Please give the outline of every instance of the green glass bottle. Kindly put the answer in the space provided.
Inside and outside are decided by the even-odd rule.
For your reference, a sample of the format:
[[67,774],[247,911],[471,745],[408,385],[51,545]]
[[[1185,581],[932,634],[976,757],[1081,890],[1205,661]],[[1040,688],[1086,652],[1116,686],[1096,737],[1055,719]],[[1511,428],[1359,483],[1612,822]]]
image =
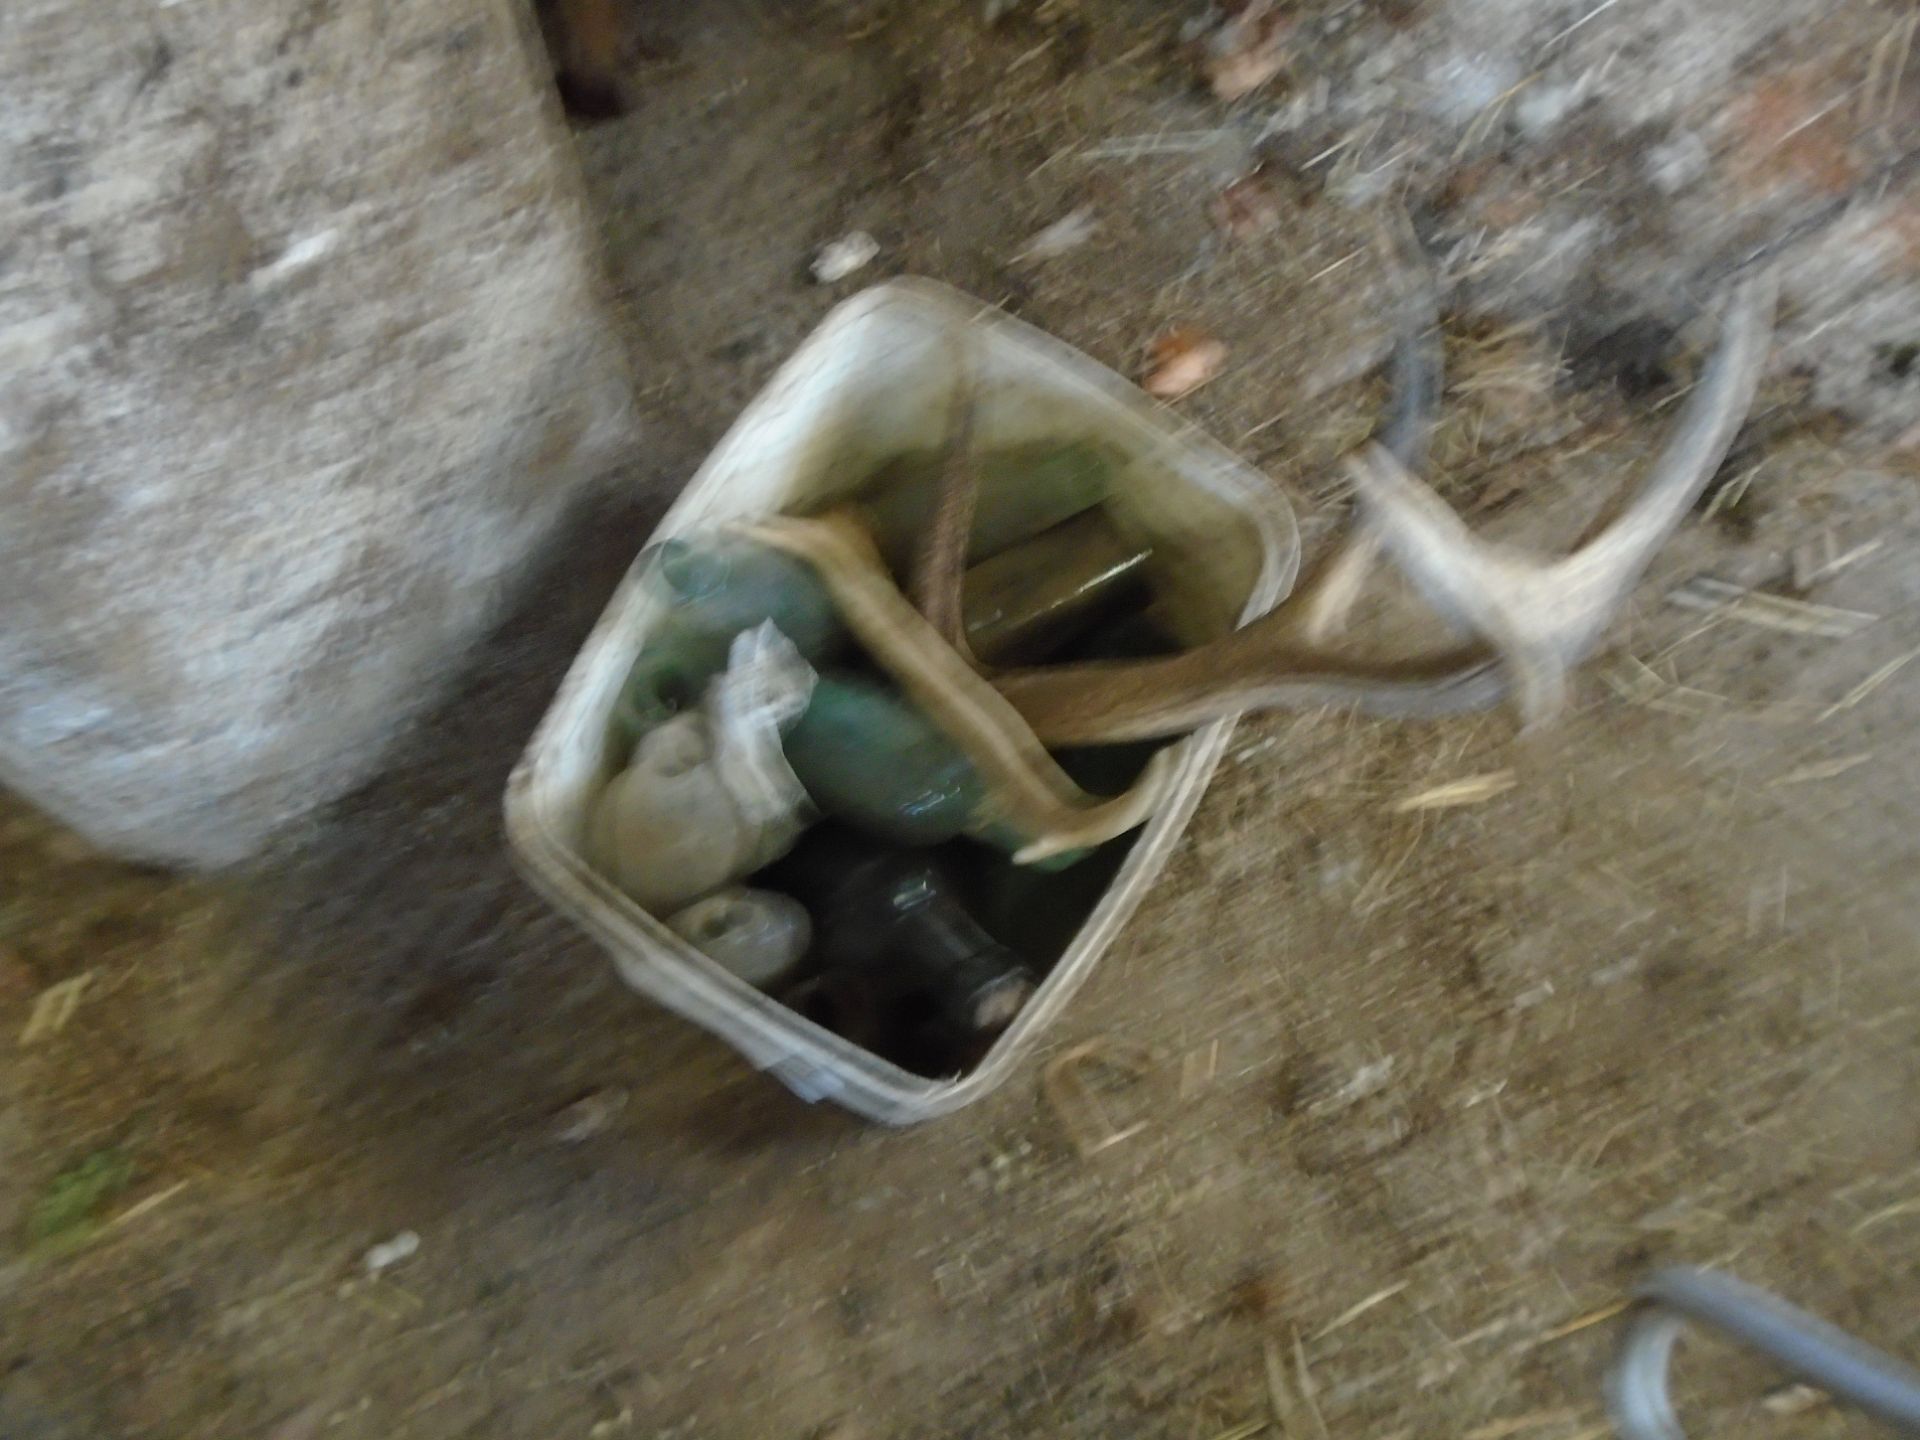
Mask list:
[[729,645],[743,631],[771,619],[809,662],[826,661],[845,647],[848,637],[825,587],[807,563],[742,539],[721,536],[693,542],[670,540],[649,547],[636,562],[649,589],[660,599],[665,609],[631,668],[615,708],[616,743],[623,755],[639,736],[700,701],[709,682],[726,667]]
[[[736,537],[710,537],[695,541],[669,540],[650,547],[637,560],[645,583],[665,609],[633,664],[615,707],[616,742],[623,755],[641,734],[699,703],[710,681],[725,667],[730,643],[740,632],[771,619],[811,664],[832,659],[850,642],[827,591],[811,565],[790,556]],[[965,625],[974,652],[989,663],[1031,662],[1140,593],[1149,548],[1124,540],[1097,510],[1086,510],[969,568],[965,583]]]
[[[1115,459],[1107,448],[1088,442],[1041,441],[984,451],[977,458],[977,500],[968,554],[969,562],[995,555],[1108,499]],[[932,518],[942,455],[939,451],[916,451],[895,457],[861,490],[860,501],[872,520],[878,546],[897,573],[903,573]]]
[[[624,683],[612,717],[615,752],[624,760],[639,739],[699,704],[713,679],[724,670],[732,642],[741,632],[769,620],[816,666],[839,655],[851,642],[825,587],[807,563],[749,541],[729,536],[655,544],[639,559],[644,580],[665,608]],[[820,810],[898,845],[925,847],[965,834],[1011,855],[1032,839],[989,817],[987,786],[965,755],[908,700],[886,684],[831,670],[819,677],[807,710],[782,736],[788,763]],[[1138,594],[1146,549],[1129,545],[1094,511],[1015,546],[969,571],[967,624],[993,654],[1044,647]],[[1076,850],[1039,863],[1042,871],[1064,870],[1088,853]]]
[[985,790],[972,764],[912,704],[884,684],[839,672],[826,672],[818,677],[807,710],[782,737],[782,748],[796,776],[818,809],[877,837],[905,846],[926,846],[949,839],[965,831],[984,801]]
[[[786,760],[820,811],[870,835],[902,846],[923,847],[966,835],[1012,854],[1028,839],[987,815],[987,788],[969,759],[906,698],[882,683],[838,671],[820,674],[807,710],[782,737]],[[1075,862],[1087,852],[1073,851],[1040,863],[1037,867],[1055,871]]]

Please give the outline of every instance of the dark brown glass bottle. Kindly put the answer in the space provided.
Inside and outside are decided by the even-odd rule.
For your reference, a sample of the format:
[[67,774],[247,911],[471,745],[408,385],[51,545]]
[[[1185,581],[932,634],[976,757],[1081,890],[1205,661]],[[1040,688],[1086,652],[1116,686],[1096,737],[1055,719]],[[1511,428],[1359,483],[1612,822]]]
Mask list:
[[800,898],[814,918],[819,974],[798,1003],[802,1010],[897,1063],[931,1073],[956,1068],[1010,1023],[1033,992],[1036,980],[1017,955],[992,939],[960,902],[954,880],[930,852],[887,849],[839,826],[823,825],[810,832],[790,855],[764,874],[761,881]]
[[1096,507],[971,566],[964,577],[964,622],[968,643],[979,660],[992,665],[1033,664],[1052,657],[1090,627],[1145,595],[1150,546],[1126,539]]

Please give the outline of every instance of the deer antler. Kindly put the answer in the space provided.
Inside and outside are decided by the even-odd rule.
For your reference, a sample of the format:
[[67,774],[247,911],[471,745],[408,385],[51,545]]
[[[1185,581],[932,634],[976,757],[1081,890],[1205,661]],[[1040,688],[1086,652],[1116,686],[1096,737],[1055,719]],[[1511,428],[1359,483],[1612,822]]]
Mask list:
[[1564,700],[1567,672],[1590,652],[1652,557],[1685,515],[1722,462],[1750,407],[1767,355],[1777,287],[1770,273],[1737,284],[1726,309],[1719,346],[1637,498],[1595,537],[1563,559],[1546,560],[1476,537],[1435,492],[1377,445],[1348,463],[1349,472],[1391,555],[1433,605],[1482,637],[1501,656],[1523,715],[1530,724],[1550,716]]
[[1275,611],[1216,641],[1165,659],[1055,666],[1004,673],[993,681],[1045,744],[1082,744],[1167,736],[1242,710],[1348,704],[1377,715],[1424,716],[1490,706],[1511,688],[1530,723],[1552,713],[1562,699],[1567,671],[1590,651],[1648,562],[1717,470],[1752,403],[1768,349],[1777,286],[1763,273],[1736,283],[1726,307],[1718,347],[1640,495],[1596,539],[1563,559],[1545,562],[1475,537],[1455,514],[1383,446],[1372,446],[1350,466],[1372,531],[1429,600],[1480,639],[1397,661],[1356,661],[1324,648],[1328,617],[1339,615],[1364,561],[1352,536]]
[[931,519],[913,560],[908,592],[916,608],[938,635],[977,672],[986,668],[973,654],[964,623],[963,580],[978,491],[973,445],[978,384],[973,335],[963,330],[956,342],[956,374]]

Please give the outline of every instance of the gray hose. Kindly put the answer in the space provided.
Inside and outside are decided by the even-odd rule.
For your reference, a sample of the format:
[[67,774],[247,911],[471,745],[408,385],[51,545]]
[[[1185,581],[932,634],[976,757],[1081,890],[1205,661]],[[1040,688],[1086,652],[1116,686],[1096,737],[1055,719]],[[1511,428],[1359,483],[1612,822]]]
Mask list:
[[1672,1350],[1685,1323],[1691,1321],[1717,1331],[1776,1362],[1785,1372],[1878,1420],[1903,1436],[1920,1436],[1920,1373],[1773,1295],[1721,1274],[1697,1269],[1677,1268],[1658,1271],[1635,1288],[1636,1300],[1606,1381],[1606,1399],[1613,1422],[1623,1440],[1687,1440],[1668,1397],[1668,1371]]
[[1390,364],[1390,404],[1376,438],[1410,474],[1423,474],[1427,467],[1430,443],[1437,421],[1444,379],[1444,349],[1440,330],[1439,299],[1433,267],[1405,211],[1396,207],[1383,221],[1382,245],[1391,258],[1395,289],[1395,341]]

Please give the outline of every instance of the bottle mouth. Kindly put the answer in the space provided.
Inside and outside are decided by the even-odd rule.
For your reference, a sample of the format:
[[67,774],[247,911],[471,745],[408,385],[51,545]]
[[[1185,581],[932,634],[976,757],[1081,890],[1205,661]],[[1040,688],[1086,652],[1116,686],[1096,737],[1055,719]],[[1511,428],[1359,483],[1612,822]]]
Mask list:
[[697,705],[700,698],[700,688],[684,667],[670,660],[637,667],[617,701],[616,712],[619,720],[636,740]]
[[751,918],[745,907],[730,901],[723,900],[703,912],[692,928],[692,938],[697,942],[711,944],[744,929],[750,924]]
[[1004,1030],[1016,1017],[1032,996],[1036,988],[1031,976],[1019,972],[1003,976],[982,987],[970,999],[968,1007],[971,1024],[976,1033],[987,1034]]
[[678,602],[698,601],[714,595],[727,583],[731,568],[727,557],[711,548],[680,540],[669,539],[647,546],[636,560],[637,571],[647,584],[660,588]]

